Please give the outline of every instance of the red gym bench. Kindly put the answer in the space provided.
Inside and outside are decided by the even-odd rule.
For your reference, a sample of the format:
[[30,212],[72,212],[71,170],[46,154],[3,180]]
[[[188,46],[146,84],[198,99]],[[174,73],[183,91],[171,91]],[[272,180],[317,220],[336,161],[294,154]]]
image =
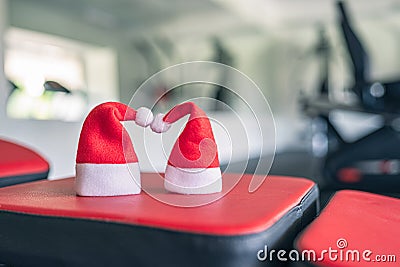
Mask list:
[[[380,266],[384,267],[391,266],[399,266],[400,262],[400,254],[399,250],[400,246],[400,200],[398,199],[375,194],[358,191],[346,190],[337,192],[317,219],[312,222],[299,237],[295,245],[300,252],[306,251],[314,251],[319,259],[315,260],[308,260],[309,264],[314,266],[333,267],[349,267]],[[321,256],[322,250],[329,250],[330,247],[332,251],[337,249],[337,253],[332,253],[331,258],[329,255]]]
[[0,139],[0,187],[1,187],[43,179],[47,178],[49,171],[49,164],[42,156],[30,149],[12,142],[6,141]]
[[224,174],[222,195],[236,181],[240,180],[236,186],[221,199],[204,206],[188,208],[171,206],[155,200],[154,196],[175,201],[184,198],[191,198],[195,201],[206,195],[180,195],[165,191],[162,177],[158,174],[144,173],[142,177],[142,187],[153,196],[143,192],[137,195],[110,197],[76,197],[74,187],[74,178],[50,181],[40,181],[0,188],[0,263],[13,266],[227,266],[231,267],[269,266],[273,263],[259,261],[256,253],[267,245],[270,249],[291,247],[294,238],[302,228],[310,222],[317,214],[319,207],[317,186],[311,181],[305,179],[274,176],[269,176],[258,190],[252,194],[247,191],[252,175]]

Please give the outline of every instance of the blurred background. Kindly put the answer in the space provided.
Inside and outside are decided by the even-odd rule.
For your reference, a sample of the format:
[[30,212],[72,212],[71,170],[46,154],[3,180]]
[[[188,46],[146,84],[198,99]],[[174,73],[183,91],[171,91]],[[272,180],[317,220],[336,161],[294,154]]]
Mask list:
[[[193,60],[210,60],[233,66],[247,75],[257,84],[269,102],[275,119],[276,128],[277,158],[272,169],[277,173],[312,176],[313,161],[306,161],[305,155],[320,158],[326,155],[326,139],[314,134],[318,122],[304,110],[301,98],[314,99],[324,86],[329,88],[328,99],[352,105],[354,97],[348,89],[355,83],[354,69],[340,26],[336,1],[326,0],[203,0],[172,0],[168,1],[142,0],[82,0],[78,1],[60,0],[0,0],[0,136],[32,147],[47,158],[51,165],[50,178],[59,178],[73,175],[76,149],[83,120],[92,107],[104,101],[115,100],[128,104],[136,89],[153,74],[172,65]],[[369,56],[369,79],[394,79],[400,75],[400,2],[395,0],[348,0],[346,4],[352,25]],[[332,116],[343,138],[350,142],[382,126],[379,112],[367,114],[337,110]],[[202,96],[212,97],[234,106],[236,101],[222,88],[205,86],[199,89]],[[191,97],[190,91],[178,90],[163,100],[166,106]],[[149,104],[163,94],[166,88],[161,85],[147,91]],[[209,107],[211,113],[224,113],[223,107]],[[248,88],[241,88],[241,93],[245,95]],[[260,144],[253,139],[253,146]],[[279,155],[286,155],[283,161]],[[267,154],[274,151],[263,151]]]

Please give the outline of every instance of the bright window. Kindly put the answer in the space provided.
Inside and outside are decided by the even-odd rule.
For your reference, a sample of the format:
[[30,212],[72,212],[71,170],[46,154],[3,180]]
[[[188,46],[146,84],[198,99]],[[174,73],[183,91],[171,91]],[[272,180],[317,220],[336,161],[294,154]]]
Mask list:
[[[102,48],[92,46],[67,39],[20,29],[12,28],[7,31],[5,39],[6,43],[5,58],[5,73],[9,83],[9,96],[7,102],[7,113],[9,117],[19,119],[57,120],[68,121],[76,121],[81,120],[91,103],[91,99],[101,100],[115,97],[116,91],[115,64],[107,64],[106,68],[112,69],[110,71],[98,70],[105,73],[109,73],[110,76],[95,77],[99,67],[89,60],[102,62],[102,55],[106,55],[106,62],[116,62],[110,59],[110,53],[102,53]],[[90,87],[99,83],[93,79],[107,79],[108,88],[101,88],[103,92]],[[110,80],[115,82],[110,84]],[[90,67],[95,68],[91,71]]]

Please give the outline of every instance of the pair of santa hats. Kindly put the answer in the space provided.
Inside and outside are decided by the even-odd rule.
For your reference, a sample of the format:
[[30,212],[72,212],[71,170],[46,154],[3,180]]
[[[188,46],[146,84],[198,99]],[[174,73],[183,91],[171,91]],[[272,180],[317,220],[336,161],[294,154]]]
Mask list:
[[166,114],[159,114],[154,117],[151,111],[143,107],[135,110],[122,103],[114,102],[109,102],[98,105],[90,112],[83,125],[80,136],[76,160],[76,180],[75,185],[77,194],[81,196],[113,196],[135,194],[141,193],[141,181],[138,160],[128,133],[120,121],[135,121],[137,125],[144,127],[150,126],[153,131],[159,133],[167,131],[174,122],[189,114],[189,119],[184,129],[176,141],[169,158],[165,173],[164,186],[169,191],[184,194],[204,194],[220,192],[222,188],[222,181],[217,148],[209,119],[205,113],[198,106],[191,102],[187,102],[174,107]]

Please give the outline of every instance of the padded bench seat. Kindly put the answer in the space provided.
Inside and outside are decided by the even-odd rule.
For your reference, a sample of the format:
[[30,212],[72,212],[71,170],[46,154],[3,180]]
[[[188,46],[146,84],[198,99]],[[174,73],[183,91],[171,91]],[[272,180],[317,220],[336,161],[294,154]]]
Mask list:
[[313,182],[306,179],[274,176],[269,176],[256,192],[249,193],[248,188],[252,175],[224,174],[222,195],[233,181],[239,180],[236,186],[224,196],[214,202],[203,206],[187,208],[168,205],[155,199],[159,197],[173,201],[188,198],[195,200],[206,196],[198,195],[181,195],[166,192],[159,174],[144,173],[142,177],[142,187],[151,194],[143,192],[137,195],[110,197],[76,197],[74,189],[74,178],[49,181],[40,181],[8,187],[0,189],[0,263],[12,266],[230,266],[264,266],[268,263],[257,260],[257,252],[265,247],[274,248],[291,246],[295,237],[303,227],[315,217],[319,209],[318,188]]
[[[316,252],[316,260],[312,259],[308,261],[308,265],[331,267],[349,267],[380,266],[384,267],[395,266],[399,266],[400,258],[399,250],[400,246],[400,200],[398,199],[375,194],[358,191],[344,190],[336,193],[317,219],[310,224],[299,237],[296,242],[296,246],[299,252],[312,251]],[[329,250],[329,248],[338,252],[332,252],[332,258],[328,254],[322,255],[322,250]]]
[[0,187],[1,187],[43,179],[48,178],[49,169],[49,165],[47,161],[37,153],[32,150],[20,145],[0,139]]

